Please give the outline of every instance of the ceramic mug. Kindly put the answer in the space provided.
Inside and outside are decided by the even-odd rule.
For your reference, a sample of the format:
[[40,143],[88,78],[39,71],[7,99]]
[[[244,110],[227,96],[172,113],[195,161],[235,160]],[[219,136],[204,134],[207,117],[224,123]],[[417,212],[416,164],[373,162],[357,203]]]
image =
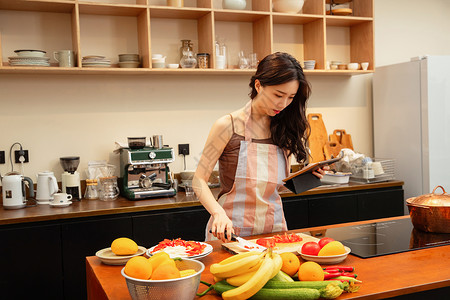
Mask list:
[[61,50],[53,53],[54,55],[55,60],[59,62],[59,67],[74,67],[75,65],[75,58],[74,51],[70,50]]
[[52,203],[55,204],[61,204],[69,202],[72,198],[72,196],[71,194],[63,193],[54,193],[53,195],[53,199]]

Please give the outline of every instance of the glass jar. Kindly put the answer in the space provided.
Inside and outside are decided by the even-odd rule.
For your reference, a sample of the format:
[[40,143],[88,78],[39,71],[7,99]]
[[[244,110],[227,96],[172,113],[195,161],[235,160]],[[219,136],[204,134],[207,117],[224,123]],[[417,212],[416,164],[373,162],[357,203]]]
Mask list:
[[192,46],[191,40],[181,40],[182,46],[180,48],[180,60],[182,59],[184,54],[182,53],[185,51],[193,51]]
[[194,55],[193,51],[185,51],[184,50],[182,59],[180,61],[180,66],[183,68],[195,68],[197,64],[197,61]]
[[201,69],[205,69],[209,68],[209,54],[207,53],[198,53],[197,55],[198,63],[198,67]]

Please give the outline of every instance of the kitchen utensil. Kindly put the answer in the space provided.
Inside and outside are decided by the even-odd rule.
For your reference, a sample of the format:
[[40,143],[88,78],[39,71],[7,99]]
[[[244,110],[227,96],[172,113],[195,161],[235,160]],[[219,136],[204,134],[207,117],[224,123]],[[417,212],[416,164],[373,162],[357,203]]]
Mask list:
[[[237,241],[239,245],[235,245],[246,251],[262,251],[266,250],[266,247],[264,247],[255,243],[251,242],[240,237],[233,233],[231,235],[231,240],[233,241]],[[224,234],[227,235],[227,234],[226,230]],[[210,233],[213,233],[211,232],[213,231],[209,230]]]
[[342,148],[348,148],[353,150],[353,147],[351,135],[346,133],[347,132],[343,129],[335,129],[331,135],[329,136],[329,140],[332,142],[337,142],[342,145]]
[[53,196],[52,204],[61,204],[65,203],[70,202],[71,199],[72,201],[72,196],[71,194],[63,193],[54,193]]
[[46,53],[46,51],[40,50],[27,50],[23,49],[25,50],[17,50],[13,51],[19,56],[28,57],[44,57]]
[[117,255],[113,253],[110,247],[97,251],[95,255],[100,259],[102,263],[109,265],[125,265],[129,259],[130,259],[135,256],[143,255],[147,250],[145,247],[139,246],[138,245],[138,250],[135,254],[129,255]]
[[[202,242],[195,242],[205,246],[202,253],[197,254],[193,254],[187,253],[188,249],[187,247],[173,246],[175,247],[164,247],[166,248],[160,250],[154,251],[155,249],[158,245],[152,247],[148,249],[146,253],[149,257],[161,251],[168,253],[170,258],[178,258],[176,257],[182,258],[197,259],[202,258],[209,255],[213,251],[213,247],[209,244]],[[186,249],[183,249],[180,251],[181,247]]]
[[338,9],[333,9],[332,8],[331,13],[329,9],[326,13],[328,15],[332,15],[347,16],[352,14],[353,12],[351,8],[336,8]]
[[363,62],[362,61],[361,66],[363,70],[367,70],[369,65],[369,62]]
[[67,193],[72,195],[74,200],[81,200],[81,195],[82,197],[81,190],[80,179],[80,175],[78,171],[76,171],[80,162],[80,157],[76,156],[71,156],[67,157],[60,157],[60,163],[65,172],[62,175],[62,192]]
[[173,148],[162,146],[162,137],[156,136],[155,140],[160,148],[154,146],[141,149],[134,149],[122,148],[120,154],[120,166],[121,188],[123,195],[129,199],[136,200],[154,197],[170,196],[174,196],[176,192],[172,185],[173,181],[169,176],[169,170],[168,163],[175,161]]
[[242,10],[246,8],[246,0],[223,0],[222,3],[222,7],[225,9]]
[[351,63],[347,64],[347,69],[350,70],[358,70],[359,68],[359,64],[357,63]]
[[[433,189],[432,193],[406,199],[406,203],[408,207],[411,220],[415,228],[426,232],[443,233],[450,233],[450,194],[447,194],[442,186],[437,186]],[[437,194],[436,190],[441,187],[443,194]]]
[[316,262],[320,264],[335,264],[339,263],[343,261],[347,258],[348,254],[350,254],[351,250],[349,247],[345,246],[344,247],[346,251],[344,254],[328,256],[321,256],[309,255],[301,253],[301,248],[298,249],[298,254],[300,254],[303,259],[308,261],[312,261]]
[[59,67],[74,67],[75,65],[75,58],[74,51],[72,50],[61,50],[53,52],[53,55],[56,61],[58,61],[59,65]]
[[205,270],[205,265],[199,261],[185,258],[180,260],[175,260],[176,266],[179,270],[194,269],[196,273],[188,276],[174,279],[164,280],[142,280],[133,278],[125,274],[124,267],[121,271],[122,276],[124,276],[130,295],[133,300],[173,299],[180,300],[191,300],[195,298],[199,286],[201,273]]
[[18,209],[22,208],[26,206],[26,194],[25,181],[28,182],[29,197],[34,197],[33,181],[28,177],[26,177],[20,174],[13,173],[9,173],[1,178],[2,182],[2,189],[3,205],[5,209]]
[[59,189],[56,178],[53,172],[49,171],[45,171],[43,172],[38,172],[37,177],[36,200],[38,204],[48,204],[53,198],[53,194],[58,192]]
[[325,159],[329,159],[334,158],[338,156],[342,148],[343,148],[341,144],[337,142],[326,141],[324,145],[324,149]]
[[115,176],[110,176],[108,177],[100,177],[98,180],[98,191],[99,199],[103,201],[112,201],[116,200],[120,192],[119,187],[118,189],[117,177]]
[[146,143],[146,138],[144,137],[128,137],[128,145],[130,149],[141,149],[145,147]]
[[273,0],[273,9],[275,12],[279,12],[295,14],[299,12],[302,8],[304,4],[304,0]]
[[163,136],[161,135],[153,135],[152,139],[153,143],[153,147],[158,149],[162,149],[163,147]]
[[310,159],[310,163],[315,162],[323,161],[325,158],[323,151],[323,148],[328,139],[327,133],[322,117],[321,113],[311,113],[307,116],[309,124],[311,128],[311,132],[308,139],[308,143],[311,155]]

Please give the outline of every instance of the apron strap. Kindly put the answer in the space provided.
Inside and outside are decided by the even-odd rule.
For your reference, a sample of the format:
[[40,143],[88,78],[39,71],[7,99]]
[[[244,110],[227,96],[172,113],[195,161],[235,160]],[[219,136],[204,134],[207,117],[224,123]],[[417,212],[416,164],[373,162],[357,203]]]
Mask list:
[[245,141],[250,142],[252,141],[252,131],[251,127],[252,127],[251,108],[252,100],[250,100],[246,105],[244,110],[245,116],[244,122],[245,126],[244,135]]

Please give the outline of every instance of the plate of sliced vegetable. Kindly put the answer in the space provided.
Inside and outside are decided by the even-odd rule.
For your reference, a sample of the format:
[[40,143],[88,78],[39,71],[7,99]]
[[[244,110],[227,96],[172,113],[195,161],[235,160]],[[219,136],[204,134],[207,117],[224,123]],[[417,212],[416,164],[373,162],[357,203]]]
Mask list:
[[204,257],[208,255],[213,251],[213,247],[207,243],[195,241],[187,241],[179,238],[174,240],[166,239],[158,243],[158,245],[152,247],[147,250],[147,255],[151,256],[156,253],[162,251],[168,253],[171,258],[188,258],[195,259]]

